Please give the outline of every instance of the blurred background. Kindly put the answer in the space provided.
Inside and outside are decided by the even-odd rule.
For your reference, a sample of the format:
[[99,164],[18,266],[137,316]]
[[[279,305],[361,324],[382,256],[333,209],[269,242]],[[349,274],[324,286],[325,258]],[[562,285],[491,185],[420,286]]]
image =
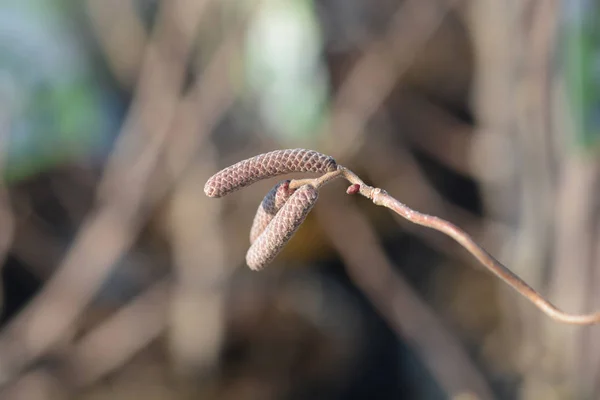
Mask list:
[[565,326],[551,320],[483,269],[457,244],[438,233],[412,225],[359,196],[347,196],[342,181],[322,189],[319,203],[288,246],[270,267],[259,273],[248,270],[244,261],[252,218],[262,198],[277,180],[257,184],[217,201],[203,195],[204,182],[215,172],[239,160],[274,149],[301,147],[322,151],[413,208],[452,221],[563,310],[580,314],[600,308],[600,135],[600,3],[585,0],[0,0],[0,254],[1,258],[0,399],[459,399],[600,399],[600,328]]

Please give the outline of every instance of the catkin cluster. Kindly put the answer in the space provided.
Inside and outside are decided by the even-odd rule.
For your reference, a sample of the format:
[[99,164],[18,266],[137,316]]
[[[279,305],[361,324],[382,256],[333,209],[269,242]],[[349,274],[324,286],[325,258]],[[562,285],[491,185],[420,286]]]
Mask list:
[[[290,188],[290,180],[285,180],[276,184],[265,196],[256,213],[250,233],[250,241],[251,245],[246,256],[246,261],[249,267],[254,270],[259,270],[271,262],[283,248],[295,233],[313,207],[318,198],[318,189],[310,184],[306,184],[294,190]],[[337,162],[331,157],[312,150],[300,149],[287,149],[274,151],[256,156],[239,162],[218,172],[209,179],[204,188],[205,194],[210,197],[221,197],[261,180],[294,172],[304,172],[327,173],[337,170]]]

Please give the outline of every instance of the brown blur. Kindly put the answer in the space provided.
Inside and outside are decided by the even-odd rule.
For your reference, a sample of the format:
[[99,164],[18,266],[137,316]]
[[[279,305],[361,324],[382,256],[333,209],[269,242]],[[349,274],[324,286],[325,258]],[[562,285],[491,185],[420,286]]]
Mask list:
[[67,0],[60,2],[30,0],[29,11],[22,1],[0,9],[0,164],[5,172],[0,187],[0,254],[3,258],[0,333],[0,400],[202,399],[249,400],[310,399],[584,399],[600,397],[600,328],[568,326],[553,321],[478,265],[461,247],[441,234],[412,225],[360,196],[348,196],[341,181],[325,187],[306,222],[270,267],[252,273],[244,263],[252,218],[262,198],[277,181],[261,182],[217,200],[204,196],[204,182],[218,170],[253,155],[277,149],[303,147],[325,153],[416,210],[444,218],[460,226],[513,271],[566,312],[583,313],[600,308],[600,228],[597,203],[600,165],[595,146],[580,139],[580,116],[568,86],[561,29],[564,13],[559,1],[439,0]]

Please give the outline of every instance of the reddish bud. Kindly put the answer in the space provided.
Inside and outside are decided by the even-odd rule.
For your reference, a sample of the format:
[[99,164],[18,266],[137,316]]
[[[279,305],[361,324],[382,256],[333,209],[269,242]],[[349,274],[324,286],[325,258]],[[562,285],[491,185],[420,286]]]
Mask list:
[[352,184],[351,187],[350,185],[346,191],[347,194],[351,194],[351,195],[359,193],[360,189],[360,185],[358,184]]

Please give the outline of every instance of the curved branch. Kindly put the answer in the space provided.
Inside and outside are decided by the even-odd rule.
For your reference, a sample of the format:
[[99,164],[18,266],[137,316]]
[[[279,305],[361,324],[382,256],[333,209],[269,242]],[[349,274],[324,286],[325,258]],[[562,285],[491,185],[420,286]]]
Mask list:
[[[312,172],[325,172],[322,176],[315,178],[292,180],[289,184],[289,189],[297,189],[305,185],[310,185],[318,191],[321,187],[338,178],[342,177],[351,183],[346,193],[351,194],[358,193],[371,200],[374,204],[388,208],[412,223],[440,231],[455,240],[482,264],[486,268],[530,301],[541,310],[550,317],[560,322],[577,325],[588,325],[600,323],[600,312],[589,314],[572,314],[560,310],[534,289],[475,242],[470,235],[455,225],[443,219],[416,211],[391,196],[384,190],[367,185],[352,171],[338,164],[330,157],[313,151],[300,149],[271,152],[243,161],[216,174],[207,183],[207,187],[214,187],[219,196],[212,196],[212,192],[204,190],[209,197],[218,197],[231,193],[230,187],[240,188],[256,181],[258,179],[249,179],[248,176],[258,176],[263,179],[293,171],[299,171],[294,163],[289,163],[292,167],[279,170],[273,169],[276,173],[262,173],[265,169],[264,157],[292,151],[306,152],[323,157],[328,161],[326,169],[321,167],[326,164],[321,162],[318,169]],[[251,162],[255,164],[257,173],[242,171],[236,167]],[[214,179],[223,175],[227,175],[227,179]],[[241,176],[234,176],[230,179],[231,171]]]
[[559,309],[509,269],[497,260],[480,246],[464,231],[453,224],[441,218],[421,213],[412,209],[391,196],[384,190],[366,185],[355,173],[340,165],[334,177],[342,177],[354,185],[359,185],[358,193],[371,200],[374,204],[388,208],[409,221],[416,224],[442,232],[456,241],[472,255],[486,268],[530,301],[537,307],[550,317],[560,322],[577,325],[588,325],[600,323],[600,312],[588,314],[573,314],[565,312]]

